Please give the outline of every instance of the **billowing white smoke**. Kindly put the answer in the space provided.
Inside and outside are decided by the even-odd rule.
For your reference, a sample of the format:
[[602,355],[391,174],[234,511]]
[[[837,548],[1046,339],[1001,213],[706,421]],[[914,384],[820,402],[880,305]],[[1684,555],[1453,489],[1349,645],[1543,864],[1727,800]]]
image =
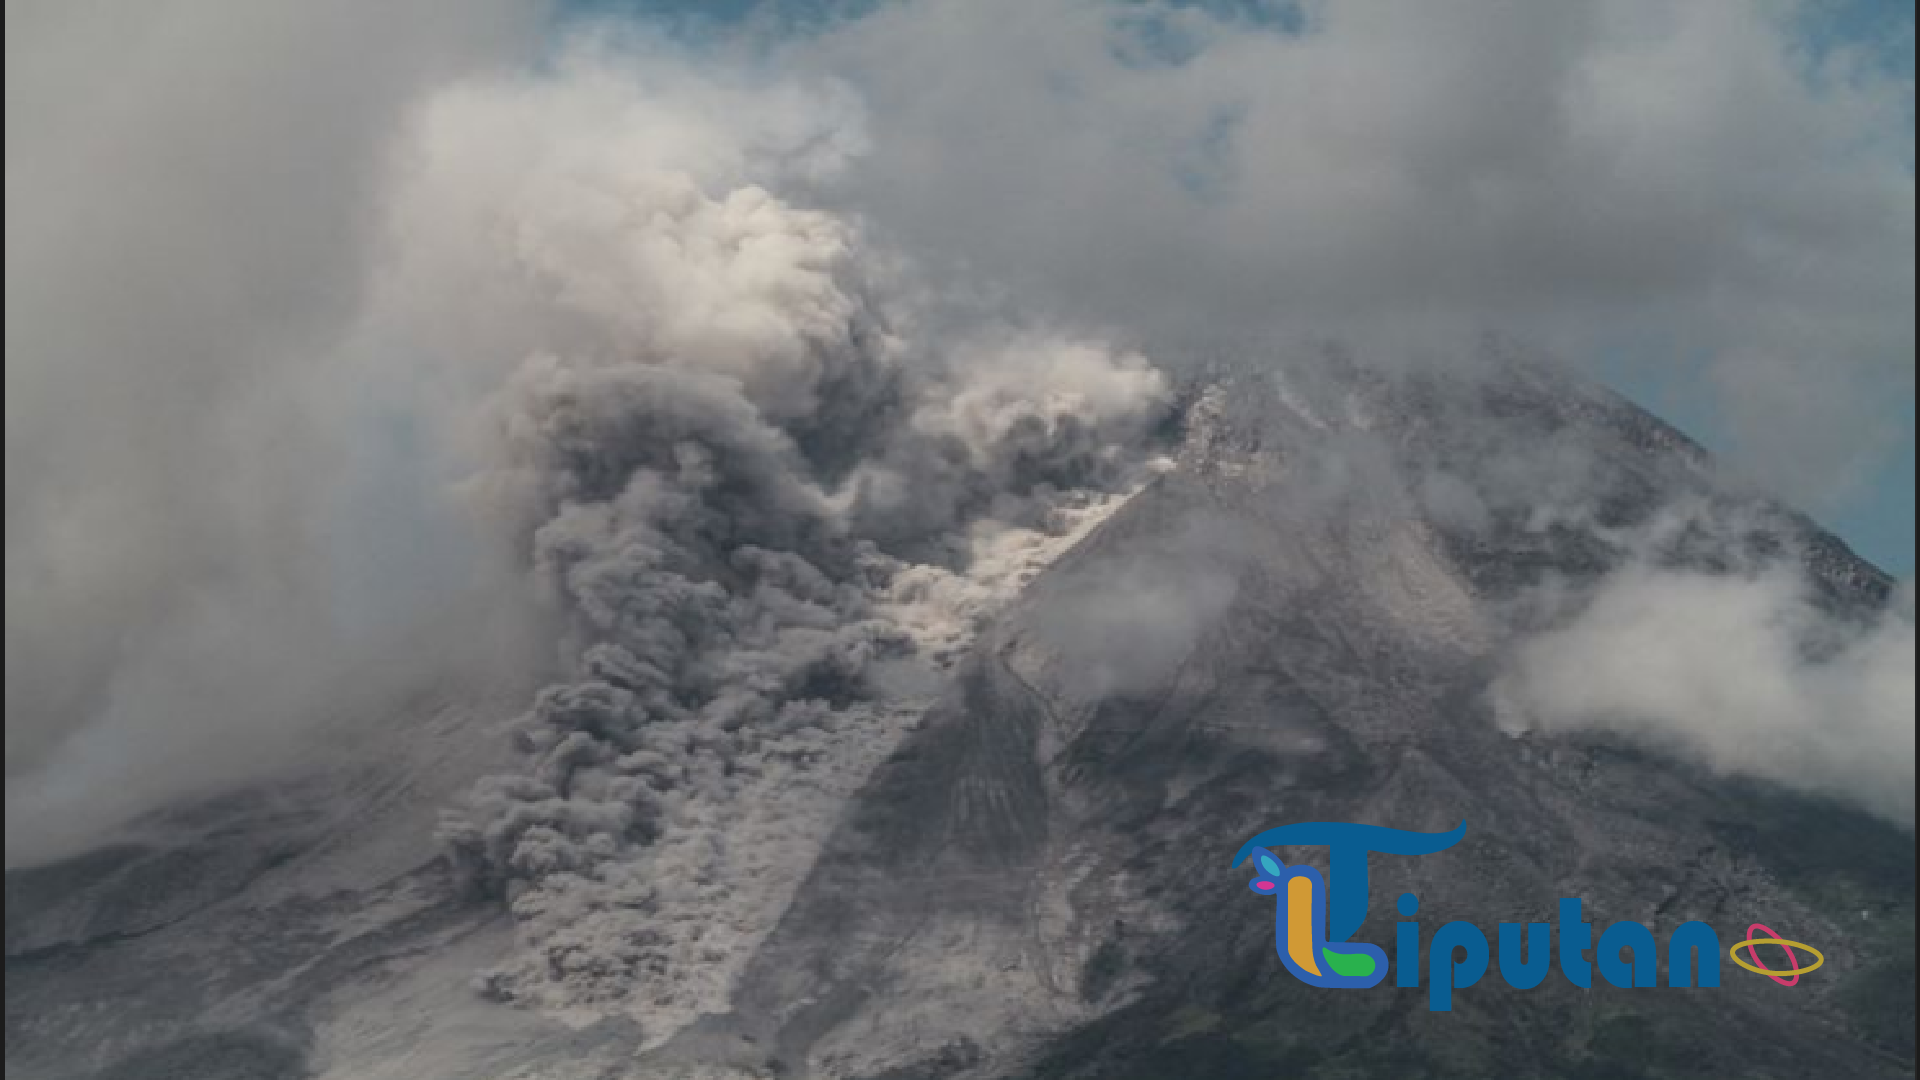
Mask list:
[[1858,805],[1910,828],[1914,820],[1915,621],[1912,585],[1903,586],[1894,604],[1867,625],[1842,622],[1813,598],[1804,575],[1789,564],[1735,574],[1711,574],[1636,563],[1605,581],[1568,620],[1520,643],[1494,693],[1503,723],[1511,727],[1610,731],[1705,763],[1719,772],[1775,780]]
[[419,328],[422,292],[458,282],[445,310],[459,342],[513,371],[489,401],[474,497],[508,527],[546,592],[568,616],[567,679],[539,694],[520,731],[526,771],[483,780],[443,834],[480,887],[509,895],[529,946],[522,961],[491,975],[492,992],[562,1006],[625,1004],[665,1029],[723,1005],[731,973],[805,872],[839,805],[914,722],[918,668],[948,657],[1016,569],[1145,473],[1147,437],[1167,405],[1167,384],[1142,358],[1083,338],[1012,328],[934,339],[852,221],[790,205],[755,182],[790,174],[795,145],[816,145],[833,120],[824,129],[769,129],[735,142],[713,139],[671,87],[638,85],[585,60],[554,81],[463,87],[425,112],[413,176],[397,205],[413,236],[396,232],[395,318]]

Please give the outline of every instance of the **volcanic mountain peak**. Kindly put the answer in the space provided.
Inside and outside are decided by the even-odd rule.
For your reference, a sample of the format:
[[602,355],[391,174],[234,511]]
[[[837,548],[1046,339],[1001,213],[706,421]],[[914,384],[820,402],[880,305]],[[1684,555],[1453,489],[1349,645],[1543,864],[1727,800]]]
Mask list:
[[[1872,817],[1768,783],[1732,778],[1619,736],[1496,721],[1493,689],[1515,642],[1564,613],[1541,596],[1583,595],[1637,562],[1738,574],[1782,564],[1803,566],[1826,607],[1863,624],[1886,602],[1889,581],[1801,518],[1726,484],[1686,438],[1625,402],[1536,370],[1472,382],[1334,371],[1284,382],[1245,373],[1187,395],[1172,464],[1123,489],[1069,500],[1043,555],[1013,557],[989,586],[962,588],[972,637],[944,637],[951,670],[899,683],[803,681],[827,701],[750,763],[782,781],[715,764],[730,796],[669,801],[621,857],[507,875],[506,898],[437,857],[400,867],[350,854],[385,844],[355,820],[425,837],[431,813],[483,773],[539,794],[509,807],[552,828],[626,791],[591,773],[526,772],[497,747],[512,708],[494,696],[365,722],[357,764],[210,806],[190,840],[132,845],[9,876],[9,1069],[53,1079],[181,1074],[205,1077],[827,1077],[865,1080],[1398,1074],[1440,1076],[1911,1076],[1910,995],[1913,864],[1909,837]],[[1321,991],[1296,982],[1275,962],[1271,903],[1249,895],[1227,858],[1248,836],[1289,821],[1350,821],[1437,832],[1467,821],[1466,841],[1432,857],[1375,859],[1364,941],[1392,939],[1391,895],[1418,892],[1423,924],[1547,920],[1560,897],[1584,897],[1593,921],[1645,920],[1659,937],[1690,918],[1727,929],[1761,919],[1823,949],[1829,971],[1798,995],[1730,970],[1718,990],[1580,990],[1559,979],[1522,993],[1485,980],[1433,1015],[1421,990]],[[874,599],[758,554],[740,572],[830,610],[884,619],[957,582],[923,567]],[[662,779],[673,747],[623,747],[640,778]],[[738,729],[681,719],[655,722],[696,742]],[[751,875],[695,881],[668,875],[691,866],[753,867]],[[555,698],[539,707],[600,723],[593,701]],[[646,675],[609,662],[596,678],[617,690]],[[1709,1030],[1724,1059],[1691,1056]],[[1326,868],[1323,852],[1296,851],[1287,860]]]

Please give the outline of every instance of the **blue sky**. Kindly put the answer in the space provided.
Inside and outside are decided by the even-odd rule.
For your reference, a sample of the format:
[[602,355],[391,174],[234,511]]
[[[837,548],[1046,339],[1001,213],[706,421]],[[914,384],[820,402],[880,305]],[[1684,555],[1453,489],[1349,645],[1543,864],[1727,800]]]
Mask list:
[[[1912,577],[1915,569],[1915,409],[1912,385],[1904,388],[1904,412],[1899,433],[1854,494],[1831,508],[1819,508],[1821,521],[1877,565],[1903,577]],[[1871,45],[1880,61],[1911,78],[1914,71],[1915,6],[1905,0],[1825,0],[1809,5],[1800,23],[1809,48],[1820,54],[1835,46]],[[1733,448],[1713,413],[1709,396],[1678,381],[1662,388],[1623,385],[1621,389],[1656,410],[1714,450],[1729,454]]]
[[[1825,523],[1873,562],[1903,577],[1912,577],[1915,569],[1915,406],[1911,384],[1905,390],[1903,429],[1892,447],[1855,496],[1823,515]],[[1809,44],[1817,50],[1836,44],[1872,43],[1884,63],[1910,77],[1914,74],[1915,6],[1908,0],[1833,0],[1812,6],[1810,16],[1803,23]],[[1682,402],[1671,419],[1711,446],[1722,441],[1709,418]]]
[[[1808,508],[1823,525],[1846,540],[1857,552],[1885,570],[1907,579],[1915,574],[1915,412],[1913,394],[1908,391],[1900,429],[1872,469],[1851,488],[1851,493],[1832,506]],[[1656,381],[1644,377],[1615,379],[1616,388],[1728,460],[1738,461],[1738,449],[1714,412],[1712,395],[1683,379]]]
[[[1904,400],[1890,411],[1896,426],[1864,473],[1840,499],[1807,508],[1872,561],[1901,576],[1912,576],[1915,568],[1915,456],[1913,391],[1911,378],[1887,389]],[[1884,66],[1911,79],[1913,70],[1914,6],[1901,0],[1812,0],[1801,7],[1793,24],[1811,59],[1823,57],[1837,46],[1866,51]],[[563,13],[619,14],[656,24],[671,23],[680,35],[698,37],[770,13],[784,25],[802,24],[828,11],[857,11],[876,6],[874,0],[776,0],[771,6],[760,0],[572,0],[561,5]],[[1736,463],[1741,455],[1715,408],[1713,393],[1691,372],[1649,380],[1643,367],[1638,377],[1616,380],[1617,387]],[[1244,18],[1293,26],[1288,4],[1268,0],[1188,0],[1178,6],[1203,6]]]
[[1915,408],[1910,394],[1905,406],[1905,426],[1900,445],[1867,486],[1865,493],[1830,516],[1827,524],[1877,564],[1904,577],[1913,576],[1915,560]]

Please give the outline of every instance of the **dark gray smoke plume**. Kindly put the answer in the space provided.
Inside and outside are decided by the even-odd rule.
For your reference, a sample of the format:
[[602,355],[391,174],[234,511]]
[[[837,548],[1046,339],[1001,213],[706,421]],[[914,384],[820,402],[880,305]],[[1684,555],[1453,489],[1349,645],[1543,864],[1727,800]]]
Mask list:
[[[526,771],[483,780],[443,834],[479,887],[509,896],[531,946],[521,963],[491,975],[491,992],[574,1006],[648,994],[648,1013],[695,1015],[724,991],[729,961],[745,953],[806,867],[838,804],[913,724],[924,676],[966,643],[972,624],[1099,509],[1147,475],[1150,436],[1168,404],[1167,382],[1142,359],[1086,339],[1008,327],[949,340],[915,337],[912,301],[883,301],[886,268],[846,220],[793,207],[750,184],[667,171],[651,153],[571,176],[610,212],[555,201],[520,224],[539,273],[506,284],[539,324],[557,328],[488,403],[492,468],[474,479],[475,496],[511,528],[544,593],[567,616],[566,680],[541,691],[519,730]],[[590,258],[542,259],[570,241],[593,245]],[[569,235],[575,214],[593,216],[594,233]]]

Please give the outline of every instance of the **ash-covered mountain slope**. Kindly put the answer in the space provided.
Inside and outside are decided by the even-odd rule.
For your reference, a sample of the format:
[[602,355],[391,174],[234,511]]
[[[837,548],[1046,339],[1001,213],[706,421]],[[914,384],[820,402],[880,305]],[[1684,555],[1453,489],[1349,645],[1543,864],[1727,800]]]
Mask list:
[[[1627,557],[1605,537],[1634,535],[1663,509],[1698,498],[1742,522],[1735,543],[1700,524],[1665,537],[1661,559],[1718,566],[1797,556],[1832,606],[1863,617],[1887,600],[1889,580],[1798,517],[1718,489],[1702,453],[1668,427],[1617,400],[1522,379],[1464,393],[1406,380],[1324,397],[1213,393],[1196,404],[1183,460],[1035,583],[983,641],[954,693],[874,780],[744,979],[733,1016],[680,1040],[659,1061],[712,1061],[727,1032],[741,1075],[914,1077],[1633,1076],[1910,1076],[1911,950],[1913,860],[1908,836],[1860,813],[1765,786],[1727,780],[1605,739],[1504,734],[1488,706],[1490,675],[1515,621],[1502,604],[1553,574],[1590,581]],[[1428,1013],[1424,989],[1342,994],[1309,989],[1285,974],[1272,953],[1272,907],[1250,896],[1226,860],[1246,837],[1283,822],[1329,819],[1441,832],[1465,819],[1467,842],[1437,857],[1374,857],[1372,914],[1359,939],[1392,941],[1392,896],[1416,890],[1423,924],[1551,920],[1559,897],[1584,897],[1591,921],[1644,920],[1658,936],[1692,918],[1729,931],[1760,920],[1830,945],[1826,978],[1798,994],[1732,968],[1719,990],[1576,990],[1558,975],[1527,993],[1484,979],[1444,1014]],[[1555,486],[1587,518],[1542,526],[1538,512]],[[1343,431],[1356,442],[1327,475],[1326,442]],[[1464,488],[1423,499],[1409,491],[1440,476]]]
[[[1729,778],[1609,736],[1548,733],[1496,712],[1495,687],[1510,644],[1547,618],[1540,594],[1575,594],[1630,561],[1733,570],[1785,560],[1801,564],[1827,610],[1864,626],[1888,600],[1892,583],[1803,518],[1732,488],[1680,434],[1615,398],[1518,366],[1471,385],[1337,369],[1284,385],[1242,376],[1185,400],[1176,463],[1070,547],[988,623],[934,705],[845,804],[820,853],[720,988],[724,1005],[690,1022],[679,1011],[508,1003],[479,974],[505,964],[661,983],[700,982],[699,972],[602,968],[579,941],[542,961],[500,905],[433,845],[432,818],[476,777],[512,767],[505,740],[523,691],[460,691],[343,734],[368,749],[360,764],[202,806],[144,841],[8,877],[8,1075],[50,1078],[827,1077],[902,1080],[1014,1078],[1912,1076],[1912,838],[1875,817],[1769,783]],[[1467,820],[1466,842],[1434,857],[1372,859],[1372,915],[1356,937],[1390,943],[1398,892],[1418,892],[1421,924],[1550,920],[1560,897],[1582,897],[1594,924],[1637,918],[1656,931],[1701,918],[1726,935],[1757,921],[1824,950],[1828,967],[1788,989],[1725,965],[1719,990],[1576,990],[1556,973],[1534,991],[1511,991],[1494,975],[1456,993],[1453,1013],[1429,1013],[1424,989],[1334,993],[1297,984],[1273,956],[1271,904],[1251,895],[1226,860],[1248,836],[1288,821],[1357,821],[1436,831]],[[654,913],[594,910],[595,925],[655,936]],[[718,820],[702,843],[738,842]]]

